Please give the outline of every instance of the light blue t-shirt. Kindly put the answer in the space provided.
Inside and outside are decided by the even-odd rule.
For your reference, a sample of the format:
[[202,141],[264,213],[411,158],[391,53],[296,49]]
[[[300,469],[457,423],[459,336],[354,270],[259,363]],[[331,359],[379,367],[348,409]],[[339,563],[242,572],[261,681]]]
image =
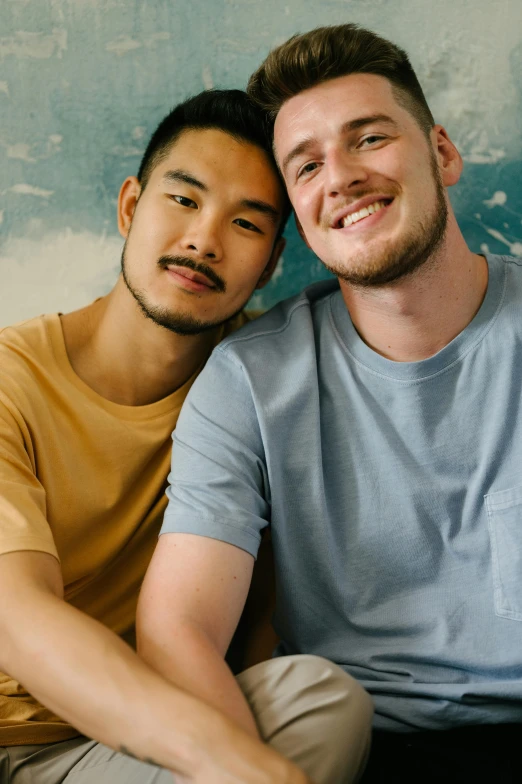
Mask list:
[[271,523],[277,575],[276,629],[282,639],[276,654],[313,653],[333,660],[361,682],[375,698],[377,727],[394,730],[439,729],[474,723],[522,722],[522,260],[489,255],[489,285],[482,307],[467,328],[434,357],[418,362],[396,363],[376,354],[357,336],[336,282],[324,282],[281,304],[219,345],[190,391],[175,431],[169,503],[162,532],[188,532],[220,539],[256,554],[262,528]]

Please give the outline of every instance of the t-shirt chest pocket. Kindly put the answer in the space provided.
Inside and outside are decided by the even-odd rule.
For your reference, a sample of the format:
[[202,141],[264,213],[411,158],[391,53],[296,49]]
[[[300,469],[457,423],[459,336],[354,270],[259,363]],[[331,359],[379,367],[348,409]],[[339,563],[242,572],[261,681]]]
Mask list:
[[485,495],[485,500],[492,553],[492,562],[495,613],[499,616],[522,622],[522,485],[510,489],[498,491]]

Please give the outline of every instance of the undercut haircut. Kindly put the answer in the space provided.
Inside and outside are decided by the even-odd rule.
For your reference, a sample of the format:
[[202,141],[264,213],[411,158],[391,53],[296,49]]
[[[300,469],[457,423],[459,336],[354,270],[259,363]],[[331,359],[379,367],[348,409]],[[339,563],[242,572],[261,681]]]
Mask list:
[[298,34],[270,52],[263,63],[250,78],[246,91],[259,107],[267,113],[273,123],[283,103],[303,91],[330,80],[351,74],[364,73],[382,76],[390,82],[396,99],[414,118],[427,137],[434,126],[434,120],[419,82],[405,51],[371,31],[350,23],[341,25],[321,27],[303,34]]
[[271,137],[271,124],[266,113],[255,104],[244,91],[236,89],[229,90],[208,90],[190,98],[175,107],[161,122],[152,135],[142,158],[137,175],[142,191],[145,189],[151,174],[155,167],[168,155],[170,150],[185,131],[214,129],[228,134],[237,141],[249,143],[258,147],[266,153],[267,160],[281,185],[283,208],[277,238],[281,237],[291,210],[291,206],[286,194],[285,186],[273,156]]

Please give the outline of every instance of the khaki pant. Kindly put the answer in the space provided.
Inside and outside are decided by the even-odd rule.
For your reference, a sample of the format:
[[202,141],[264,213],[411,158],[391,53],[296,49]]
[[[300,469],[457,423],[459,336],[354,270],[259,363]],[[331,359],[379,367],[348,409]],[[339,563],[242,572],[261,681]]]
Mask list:
[[[373,708],[370,698],[359,684],[335,665],[319,657],[304,655],[283,657],[260,663],[236,677],[251,706],[263,739],[302,768],[316,784],[347,784],[357,780],[364,767],[369,749]],[[116,752],[96,742],[81,737],[59,743],[33,746],[14,746],[0,748],[0,784],[172,784],[176,780],[171,773]]]

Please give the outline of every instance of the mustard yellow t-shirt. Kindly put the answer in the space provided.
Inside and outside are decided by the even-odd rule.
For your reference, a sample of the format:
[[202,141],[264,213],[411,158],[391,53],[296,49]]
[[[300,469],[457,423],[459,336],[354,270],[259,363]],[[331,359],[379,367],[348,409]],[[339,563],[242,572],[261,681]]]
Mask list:
[[[165,489],[170,462],[171,436],[182,404],[195,377],[169,396],[153,404],[133,407],[113,403],[98,395],[75,374],[68,360],[59,315],[46,315],[0,331],[0,554],[24,550],[48,552],[60,560],[67,601],[129,641],[133,639],[138,591],[154,549],[166,504]],[[8,675],[0,674],[0,746],[54,742],[73,737],[80,733],[42,706]],[[248,320],[243,313],[222,328],[219,340]]]

